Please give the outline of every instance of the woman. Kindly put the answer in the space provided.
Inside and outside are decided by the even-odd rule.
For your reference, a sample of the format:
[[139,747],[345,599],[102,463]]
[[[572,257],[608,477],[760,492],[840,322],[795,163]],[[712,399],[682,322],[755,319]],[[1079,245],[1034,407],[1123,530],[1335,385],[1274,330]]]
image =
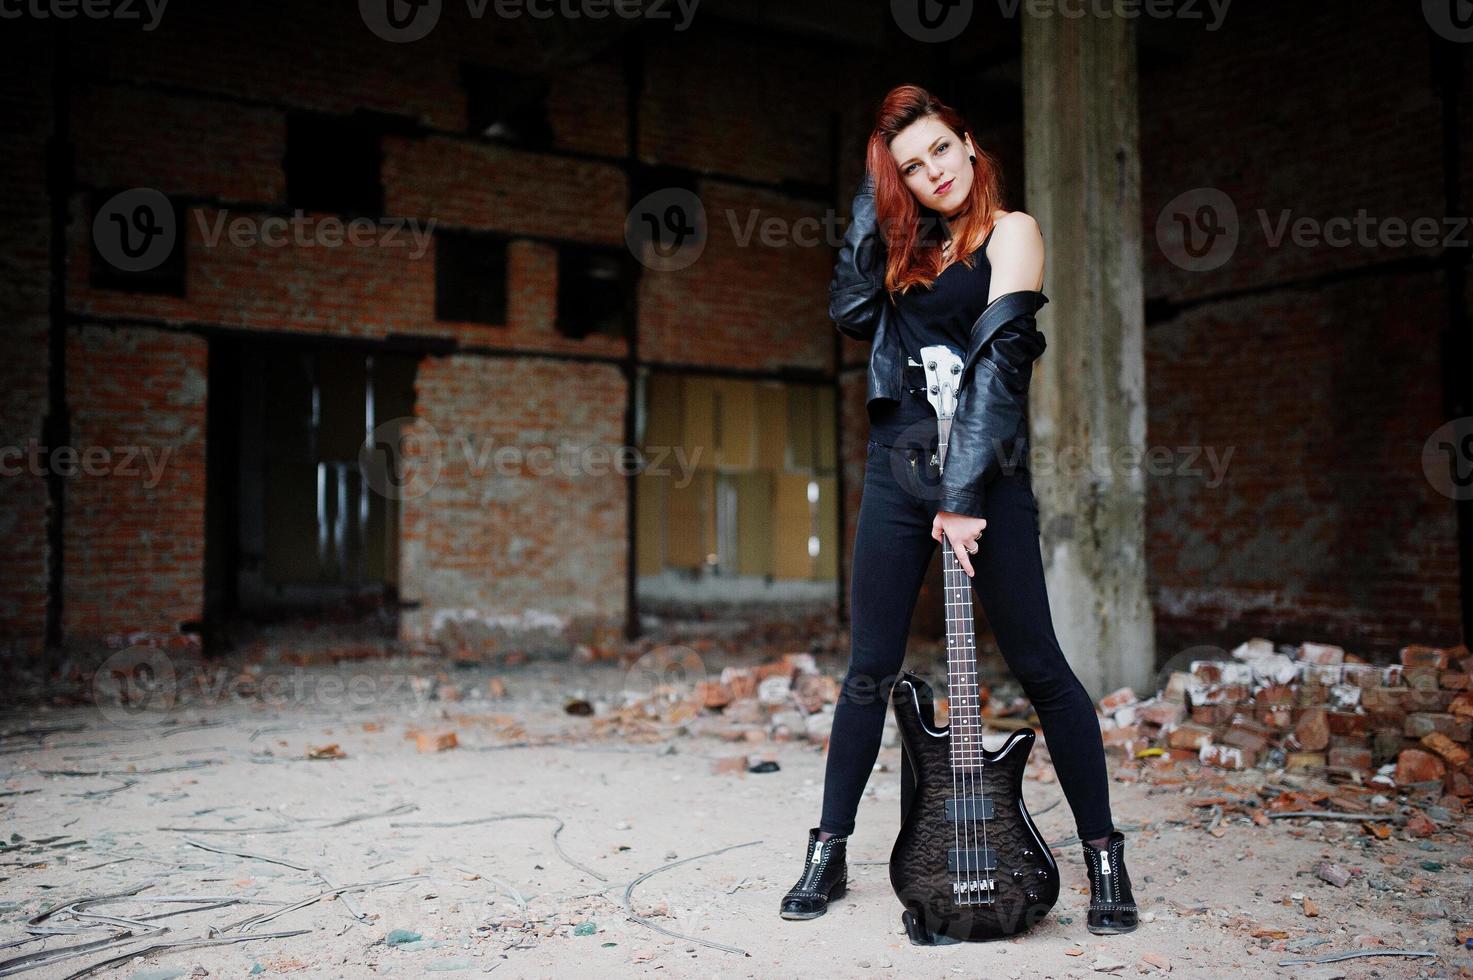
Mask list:
[[[984,608],[1005,660],[1033,704],[1081,841],[1092,888],[1086,927],[1095,934],[1130,932],[1138,919],[1123,858],[1124,835],[1112,825],[1103,744],[1093,704],[1061,652],[1051,621],[1040,554],[1037,508],[1027,464],[1026,404],[1031,365],[1045,346],[1033,315],[1043,304],[1044,249],[1038,225],[1027,213],[1003,211],[996,162],[973,144],[969,129],[957,113],[917,86],[905,85],[887,94],[868,144],[866,178],[857,195],[830,289],[830,314],[843,334],[871,341],[868,408],[870,422],[864,488],[853,549],[851,656],[835,715],[828,753],[821,820],[809,833],[802,877],[782,899],[781,917],[806,920],[822,915],[847,884],[845,852],[860,798],[878,753],[889,694],[902,666],[913,607],[936,545],[945,533]],[[925,395],[919,350],[942,342],[967,355],[939,487],[919,479],[919,466],[935,470],[936,415]]]

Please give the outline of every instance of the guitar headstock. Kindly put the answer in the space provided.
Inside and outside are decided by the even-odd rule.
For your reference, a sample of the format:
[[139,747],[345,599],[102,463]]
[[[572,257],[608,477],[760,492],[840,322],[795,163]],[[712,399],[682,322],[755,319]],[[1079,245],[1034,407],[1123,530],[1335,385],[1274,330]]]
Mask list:
[[947,345],[931,345],[921,348],[922,360],[927,380],[927,398],[936,413],[938,420],[948,420],[955,414],[963,364],[961,356]]

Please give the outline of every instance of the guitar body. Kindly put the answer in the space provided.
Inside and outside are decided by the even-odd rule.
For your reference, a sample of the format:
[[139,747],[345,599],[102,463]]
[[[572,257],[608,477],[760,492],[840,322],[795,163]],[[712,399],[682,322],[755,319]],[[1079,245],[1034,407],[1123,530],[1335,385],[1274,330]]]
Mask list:
[[1046,916],[1058,899],[1059,877],[1055,859],[1024,806],[1021,783],[1036,734],[1029,727],[1014,732],[996,753],[978,749],[981,763],[958,782],[952,763],[951,729],[935,727],[930,686],[914,673],[904,672],[893,688],[892,701],[903,747],[902,824],[889,863],[892,886],[906,910],[905,923],[912,942],[923,945],[1004,938],[1023,932]]

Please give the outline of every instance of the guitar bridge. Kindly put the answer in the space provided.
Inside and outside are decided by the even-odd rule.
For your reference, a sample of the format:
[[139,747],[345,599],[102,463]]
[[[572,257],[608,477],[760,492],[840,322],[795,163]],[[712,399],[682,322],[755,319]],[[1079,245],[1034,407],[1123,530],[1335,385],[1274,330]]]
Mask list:
[[994,897],[996,886],[995,879],[990,878],[971,879],[953,882],[954,897],[959,900],[978,899],[990,902]]

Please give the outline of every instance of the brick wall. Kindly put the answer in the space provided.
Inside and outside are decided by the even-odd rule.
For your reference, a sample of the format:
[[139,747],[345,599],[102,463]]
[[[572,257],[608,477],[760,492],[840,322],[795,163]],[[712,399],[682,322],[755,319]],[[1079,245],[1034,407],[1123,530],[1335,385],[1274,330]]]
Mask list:
[[[78,442],[178,441],[184,456],[153,491],[108,480],[68,485],[67,628],[80,634],[197,616],[201,541],[185,540],[202,502],[204,332],[264,330],[347,338],[424,337],[529,353],[518,360],[463,354],[425,359],[417,411],[438,431],[519,431],[531,411],[576,435],[618,442],[625,401],[621,339],[568,340],[554,329],[558,240],[618,245],[623,239],[629,123],[623,49],[616,41],[551,73],[552,153],[530,153],[469,138],[461,62],[534,70],[544,54],[536,23],[467,18],[465,5],[446,4],[439,27],[413,45],[378,41],[348,9],[272,4],[170,7],[157,31],[79,20],[72,26],[72,120],[76,153],[67,288],[69,379]],[[1263,246],[1256,209],[1316,216],[1440,214],[1439,106],[1428,73],[1426,28],[1415,5],[1231,10],[1222,30],[1143,20],[1143,36],[1163,51],[1141,75],[1147,294],[1158,314],[1147,327],[1149,444],[1235,449],[1222,486],[1171,474],[1149,480],[1149,567],[1163,655],[1188,642],[1232,643],[1254,631],[1289,641],[1313,637],[1374,649],[1457,639],[1452,508],[1421,479],[1416,455],[1441,414],[1436,342],[1443,307],[1441,275],[1428,252]],[[868,105],[889,83],[935,71],[930,46],[892,62],[819,41],[700,22],[691,30],[646,39],[635,157],[696,171],[712,234],[705,255],[687,270],[642,277],[639,356],[649,362],[833,371],[833,328],[824,314],[828,248],[740,246],[727,220],[822,218],[825,203],[781,185],[822,186],[829,178],[831,139],[843,145],[836,208],[846,212]],[[425,131],[384,137],[385,214],[512,235],[507,326],[434,320],[434,250],[209,246],[197,218],[286,213],[285,129],[292,110],[386,113]],[[546,481],[487,483],[450,465],[440,487],[406,507],[405,589],[424,604],[405,624],[425,636],[448,609],[547,609],[554,618],[607,617],[623,603],[623,500],[573,480],[551,523],[592,521],[581,558],[594,572],[573,577],[551,542],[512,530],[553,505]],[[7,32],[2,248],[0,440],[12,446],[38,436],[46,404],[47,222],[42,151],[50,123],[49,30]],[[187,297],[119,294],[88,287],[87,195],[96,188],[147,186],[190,200]],[[36,643],[45,616],[45,493],[39,478],[0,480],[9,562],[0,574],[0,632]],[[1236,202],[1247,233],[1232,260],[1214,272],[1186,273],[1154,247],[1156,213],[1180,192],[1217,186]],[[843,339],[842,416],[848,554],[860,503],[865,345]],[[1022,207],[1021,128],[1003,112],[991,133],[985,105],[973,119],[1007,169],[1013,207]],[[145,503],[177,519],[168,549],[133,519]],[[555,401],[527,399],[528,379],[576,381]],[[126,392],[158,408],[146,419]],[[141,588],[137,556],[155,573]],[[540,354],[592,357],[576,365]]]
[[67,480],[63,632],[69,637],[100,637],[131,630],[176,634],[182,622],[199,619],[203,610],[205,452],[208,350],[203,338],[173,331],[119,328],[69,331],[67,384],[80,472]]
[[414,640],[458,635],[448,622],[469,633],[471,624],[506,639],[548,631],[551,642],[587,628],[622,625],[626,579],[626,478],[617,471],[612,453],[622,442],[626,382],[617,368],[609,365],[501,358],[449,357],[425,359],[416,379],[418,418],[412,439],[439,455],[424,469],[426,490],[403,500],[402,598],[420,606],[403,616],[401,634]]
[[49,52],[0,43],[0,132],[4,135],[5,152],[0,154],[0,448],[6,452],[0,477],[0,542],[4,543],[4,561],[0,563],[0,646],[28,656],[39,651],[44,643],[48,571],[46,541],[47,493],[44,474],[33,472],[30,462],[14,454],[27,451],[33,439],[39,444],[49,396],[48,357],[49,214],[45,188],[45,155],[51,124]]
[[[1145,24],[1143,42],[1155,48],[1141,76],[1145,263],[1147,302],[1160,310],[1146,327],[1148,444],[1172,450],[1173,472],[1148,478],[1149,591],[1156,610],[1160,659],[1198,642],[1231,647],[1255,633],[1288,643],[1318,638],[1386,659],[1407,643],[1453,644],[1460,638],[1454,508],[1422,475],[1421,446],[1443,420],[1438,335],[1443,326],[1446,287],[1432,249],[1270,245],[1259,219],[1355,217],[1360,208],[1377,218],[1443,215],[1440,106],[1430,73],[1428,30],[1418,5],[1233,7],[1219,32],[1183,24]],[[1221,190],[1235,205],[1242,236],[1229,261],[1212,271],[1189,272],[1169,260],[1157,243],[1156,218],[1175,196],[1201,186]],[[1202,457],[1188,473],[1189,454],[1210,450],[1230,456],[1223,481],[1213,487]],[[1473,174],[1472,143],[1464,151],[1464,185]]]
[[[544,53],[529,20],[474,19],[452,4],[431,36],[410,46],[382,43],[351,14],[268,6],[172,10],[152,33],[108,24],[74,24],[72,112],[76,160],[68,250],[68,311],[82,319],[72,331],[74,407],[87,424],[78,440],[162,439],[124,398],[116,365],[127,365],[160,406],[152,422],[169,430],[190,428],[202,407],[165,393],[172,372],[203,369],[206,331],[306,332],[328,338],[434,337],[470,346],[592,358],[593,363],[470,356],[428,357],[419,375],[417,413],[439,432],[476,439],[578,438],[613,447],[623,437],[625,340],[600,336],[570,340],[555,329],[558,240],[620,246],[628,189],[623,162],[629,136],[622,50],[616,43],[553,74],[547,109],[555,136],[552,153],[527,152],[469,138],[461,62],[535,71]],[[448,614],[563,622],[622,621],[626,541],[623,478],[497,478],[470,471],[453,456],[431,494],[405,503],[404,596],[422,605],[403,621],[407,637],[429,637]],[[294,111],[388,113],[412,129],[383,137],[384,214],[448,228],[509,234],[507,324],[437,322],[434,313],[434,247],[417,257],[404,248],[243,246],[207,235],[222,220],[289,214],[284,168],[288,115]],[[822,181],[832,102],[821,58],[792,73],[798,41],[760,52],[717,31],[652,41],[642,102],[641,158],[757,181]],[[702,260],[680,273],[642,280],[641,354],[654,361],[829,370],[831,354],[822,289],[794,290],[793,280],[823,280],[827,249],[737,247],[725,216],[819,217],[819,203],[715,176],[704,185],[718,230]],[[191,516],[202,503],[202,474],[186,468],[159,489],[181,513],[165,568],[150,528],[118,513],[140,503],[136,487],[114,494],[104,482],[69,488],[67,631],[73,639],[126,628],[171,628],[198,613],[199,568],[192,581],[173,565],[203,546]],[[90,287],[89,195],[99,188],[150,187],[184,199],[188,259],[185,297],[126,293]],[[755,84],[734,100],[729,78],[708,71],[710,59],[724,59],[794,98],[787,134],[767,126],[773,93]],[[125,570],[136,552],[154,554],[156,589],[139,591]],[[26,606],[17,590],[14,620],[43,619],[44,575],[28,572],[36,581]],[[45,401],[17,387],[16,403],[39,411]],[[576,554],[550,535],[569,528],[577,534]],[[27,535],[43,556],[40,522]],[[20,432],[39,425],[17,415]]]

